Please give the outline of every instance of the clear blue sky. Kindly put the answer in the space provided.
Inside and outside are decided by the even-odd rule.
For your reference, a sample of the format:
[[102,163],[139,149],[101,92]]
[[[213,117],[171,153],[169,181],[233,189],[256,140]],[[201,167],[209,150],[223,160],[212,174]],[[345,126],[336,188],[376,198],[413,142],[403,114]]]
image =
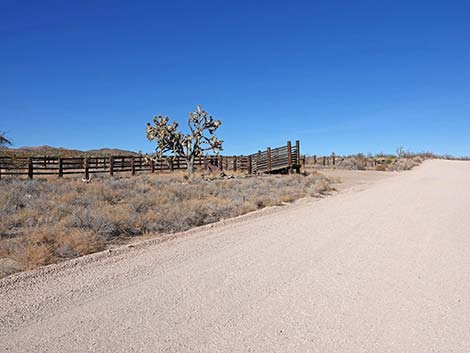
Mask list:
[[18,146],[49,145],[83,149],[106,147],[151,151],[153,146],[145,139],[145,123],[159,113],[181,121],[199,103],[223,123],[220,132],[227,155],[252,152],[269,145],[283,145],[287,139],[301,139],[303,152],[308,154],[372,152],[394,152],[398,144],[410,150],[470,155],[470,1],[464,1],[288,1],[107,1],[100,0],[80,1],[30,1],[0,0],[0,130],[5,130]]

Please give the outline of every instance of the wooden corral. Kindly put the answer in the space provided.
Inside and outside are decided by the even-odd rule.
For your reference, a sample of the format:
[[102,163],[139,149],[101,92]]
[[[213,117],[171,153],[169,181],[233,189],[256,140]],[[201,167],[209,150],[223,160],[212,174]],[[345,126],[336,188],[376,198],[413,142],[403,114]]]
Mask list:
[[[0,178],[7,176],[26,176],[31,179],[35,176],[54,175],[61,177],[68,175],[82,175],[88,180],[91,174],[102,173],[112,176],[116,173],[129,172],[133,175],[144,172],[150,173],[161,172],[168,172],[187,169],[187,162],[182,157],[163,158],[156,160],[148,160],[145,156],[117,155],[116,156],[78,157],[42,156],[28,157],[0,156]],[[251,155],[229,156],[203,156],[196,158],[195,167],[202,170],[214,170],[214,166],[218,171],[241,171],[250,174],[290,172],[294,171],[300,172],[301,165],[300,148],[299,140],[293,146],[289,140],[286,146],[275,148],[270,148]]]

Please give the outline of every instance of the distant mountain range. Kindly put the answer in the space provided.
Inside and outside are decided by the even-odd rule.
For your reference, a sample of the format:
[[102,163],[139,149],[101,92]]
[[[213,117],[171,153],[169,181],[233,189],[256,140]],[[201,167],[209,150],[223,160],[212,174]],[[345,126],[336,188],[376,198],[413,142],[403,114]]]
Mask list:
[[141,154],[136,152],[127,150],[105,148],[88,150],[84,151],[73,149],[69,149],[61,147],[56,147],[44,145],[45,146],[24,147],[16,148],[0,147],[0,155],[4,155],[11,156],[15,155],[18,156],[62,156],[66,157],[83,156],[99,156],[122,155],[133,155],[137,156]]

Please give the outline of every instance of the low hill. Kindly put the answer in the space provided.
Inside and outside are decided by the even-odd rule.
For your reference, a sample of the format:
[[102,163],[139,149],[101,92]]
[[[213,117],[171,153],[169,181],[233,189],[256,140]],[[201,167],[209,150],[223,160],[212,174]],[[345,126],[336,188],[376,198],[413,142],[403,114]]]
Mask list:
[[134,155],[138,156],[140,154],[133,151],[118,149],[114,149],[106,148],[87,150],[85,151],[73,149],[69,149],[61,147],[56,147],[44,145],[44,146],[25,147],[17,148],[0,147],[0,156],[57,156],[66,157],[89,156],[99,156],[122,155]]

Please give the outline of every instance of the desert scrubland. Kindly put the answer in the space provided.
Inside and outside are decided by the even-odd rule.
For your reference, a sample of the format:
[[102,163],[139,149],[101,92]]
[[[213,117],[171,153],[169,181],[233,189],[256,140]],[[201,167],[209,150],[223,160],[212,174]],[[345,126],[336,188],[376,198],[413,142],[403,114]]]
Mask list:
[[177,232],[236,216],[269,206],[282,205],[303,197],[318,197],[333,190],[332,180],[317,173],[307,175],[273,175],[251,176],[238,173],[223,177],[207,174],[199,174],[189,180],[184,173],[144,175],[132,177],[99,177],[86,184],[80,179],[57,178],[25,180],[11,178],[0,180],[0,275],[6,275],[21,270],[30,269],[103,250],[115,245],[131,241],[137,237],[148,237]]

